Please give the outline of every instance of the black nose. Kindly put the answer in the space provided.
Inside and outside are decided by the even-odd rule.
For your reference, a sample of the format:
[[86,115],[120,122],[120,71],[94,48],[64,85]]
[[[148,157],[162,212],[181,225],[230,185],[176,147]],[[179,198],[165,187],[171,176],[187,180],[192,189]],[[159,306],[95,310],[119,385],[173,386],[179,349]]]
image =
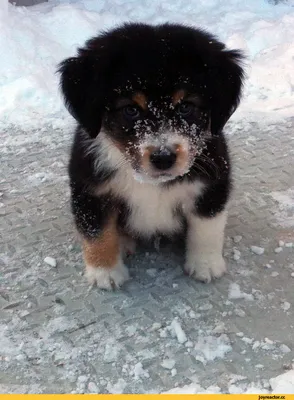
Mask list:
[[167,149],[162,149],[164,150],[157,150],[150,155],[150,162],[151,162],[153,166],[160,170],[166,170],[170,168],[174,165],[176,161],[176,157],[177,157],[175,153]]

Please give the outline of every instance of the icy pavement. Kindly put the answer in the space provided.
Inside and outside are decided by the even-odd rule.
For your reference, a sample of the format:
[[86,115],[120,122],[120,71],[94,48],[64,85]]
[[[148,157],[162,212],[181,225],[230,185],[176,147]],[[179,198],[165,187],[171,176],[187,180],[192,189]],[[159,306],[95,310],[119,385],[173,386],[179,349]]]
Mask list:
[[203,390],[237,393],[255,387],[263,391],[271,390],[269,385],[279,385],[273,378],[291,368],[294,346],[293,324],[294,294],[294,231],[294,188],[293,157],[294,147],[293,120],[288,119],[278,125],[229,125],[228,129],[235,165],[236,189],[231,207],[225,251],[230,272],[224,278],[207,286],[192,280],[182,274],[183,255],[179,245],[174,252],[175,244],[161,243],[159,251],[146,247],[128,261],[133,279],[120,291],[108,293],[89,288],[82,275],[83,267],[80,248],[75,236],[69,211],[66,166],[71,135],[58,130],[52,131],[19,132],[12,129],[1,133],[0,215],[1,219],[0,244],[1,289],[0,294],[0,391],[27,392],[85,392],[118,393],[163,392],[178,387],[193,387],[194,392]]

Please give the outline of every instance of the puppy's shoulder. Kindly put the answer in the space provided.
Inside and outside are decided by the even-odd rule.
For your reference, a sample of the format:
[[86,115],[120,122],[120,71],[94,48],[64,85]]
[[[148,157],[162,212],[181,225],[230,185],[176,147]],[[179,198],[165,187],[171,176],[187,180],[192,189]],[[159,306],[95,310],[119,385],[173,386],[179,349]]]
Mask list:
[[96,187],[103,184],[113,176],[115,171],[107,166],[108,165],[99,164],[99,169],[96,168],[97,158],[99,153],[97,149],[99,145],[94,142],[80,126],[75,131],[73,144],[72,145],[68,169],[69,176],[71,182],[75,182],[88,187]]

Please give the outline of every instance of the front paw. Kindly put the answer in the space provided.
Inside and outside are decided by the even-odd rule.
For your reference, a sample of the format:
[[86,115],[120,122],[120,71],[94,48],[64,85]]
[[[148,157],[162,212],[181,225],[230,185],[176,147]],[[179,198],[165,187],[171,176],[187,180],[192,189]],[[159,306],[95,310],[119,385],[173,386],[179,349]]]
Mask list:
[[99,288],[107,290],[112,290],[116,288],[120,288],[123,284],[125,282],[129,279],[129,273],[127,267],[120,260],[115,266],[111,267],[107,267],[99,266],[99,267],[88,265],[86,267],[85,275],[92,286],[96,284]]
[[225,274],[226,270],[226,264],[222,256],[223,255],[209,255],[205,256],[203,255],[196,258],[188,259],[185,265],[184,269],[187,274],[193,278],[202,282],[207,283],[214,279],[219,278]]

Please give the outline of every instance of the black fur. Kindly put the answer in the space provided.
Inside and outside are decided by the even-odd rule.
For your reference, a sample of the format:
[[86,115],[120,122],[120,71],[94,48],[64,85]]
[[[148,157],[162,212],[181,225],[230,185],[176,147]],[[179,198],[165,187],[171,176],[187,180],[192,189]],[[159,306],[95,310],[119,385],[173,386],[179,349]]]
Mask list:
[[[119,96],[128,95],[132,92],[143,91],[155,103],[161,99],[168,98],[174,90],[184,89],[191,93],[197,93],[201,101],[197,115],[194,116],[199,126],[207,127],[210,117],[212,138],[208,139],[204,154],[213,162],[208,165],[199,160],[188,174],[162,185],[167,186],[179,181],[202,179],[207,185],[204,195],[195,202],[195,212],[205,217],[211,217],[223,209],[229,197],[231,184],[229,155],[223,129],[226,123],[239,104],[243,80],[242,55],[238,50],[229,50],[212,35],[201,30],[178,25],[168,24],[153,26],[142,24],[126,24],[121,27],[89,40],[83,48],[79,49],[77,55],[62,62],[59,68],[61,76],[61,87],[68,109],[77,121],[78,125],[72,150],[69,172],[72,192],[72,206],[78,228],[85,236],[94,237],[98,235],[112,210],[119,207],[122,221],[127,218],[128,205],[117,199],[94,195],[93,189],[111,178],[117,171],[104,168],[97,173],[94,168],[95,154],[87,152],[85,144],[85,131],[89,140],[96,137],[102,128],[113,138],[122,142],[130,138],[134,128],[125,123],[114,105]],[[155,132],[158,122],[155,118],[149,120],[150,125]],[[175,127],[180,126],[180,121],[174,120]],[[187,125],[191,125],[196,121],[190,120]]]

